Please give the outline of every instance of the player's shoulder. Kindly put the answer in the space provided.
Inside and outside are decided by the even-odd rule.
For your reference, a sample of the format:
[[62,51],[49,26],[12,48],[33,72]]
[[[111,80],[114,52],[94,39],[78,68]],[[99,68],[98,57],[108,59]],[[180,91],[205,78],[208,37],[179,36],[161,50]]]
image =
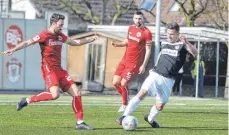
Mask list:
[[133,25],[131,25],[130,24],[129,29],[131,28],[134,28],[135,27],[134,23]]
[[67,36],[65,33],[61,32],[61,36]]
[[145,32],[150,33],[151,33],[151,32],[147,26],[144,26],[143,28]]

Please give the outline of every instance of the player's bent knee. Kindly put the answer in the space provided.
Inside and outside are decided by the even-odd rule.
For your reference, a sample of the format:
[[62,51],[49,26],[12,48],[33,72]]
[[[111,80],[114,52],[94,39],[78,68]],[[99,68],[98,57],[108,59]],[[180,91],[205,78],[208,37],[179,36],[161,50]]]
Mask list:
[[69,88],[68,93],[72,96],[81,96],[81,93],[78,87],[74,84]]
[[137,95],[138,96],[140,100],[142,100],[148,95],[148,91],[143,89],[139,91]]
[[113,81],[113,86],[120,86],[122,84],[118,81]]
[[161,103],[156,105],[156,109],[160,111],[163,110],[165,104]]
[[123,87],[126,87],[127,85],[126,81],[125,83],[121,83],[122,88]]
[[52,96],[54,100],[59,98],[60,97],[60,93],[59,92],[57,93],[52,93]]

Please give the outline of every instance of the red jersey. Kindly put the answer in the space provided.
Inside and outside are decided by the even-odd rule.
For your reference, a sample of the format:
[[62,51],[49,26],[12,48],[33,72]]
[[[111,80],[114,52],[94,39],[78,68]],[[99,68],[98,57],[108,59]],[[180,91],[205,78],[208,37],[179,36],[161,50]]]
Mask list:
[[49,69],[57,68],[61,68],[61,55],[62,47],[63,43],[67,40],[67,36],[66,35],[62,33],[58,35],[50,32],[51,31],[46,30],[42,31],[42,32],[31,39],[30,40],[33,44],[38,43],[39,43],[41,51],[42,61],[42,65],[48,66]]
[[122,60],[123,62],[128,63],[133,63],[139,66],[142,64],[144,58],[145,46],[153,44],[152,43],[152,35],[149,29],[146,27],[139,28],[134,25],[130,25],[128,29],[127,40],[128,38],[128,44],[126,49],[125,54]]

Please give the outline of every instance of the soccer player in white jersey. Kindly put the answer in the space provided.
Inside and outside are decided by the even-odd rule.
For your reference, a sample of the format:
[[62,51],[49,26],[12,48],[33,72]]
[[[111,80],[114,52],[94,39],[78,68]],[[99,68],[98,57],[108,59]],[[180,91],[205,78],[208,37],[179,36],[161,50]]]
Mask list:
[[156,95],[156,105],[153,105],[149,113],[149,114],[144,117],[145,121],[149,123],[153,128],[159,128],[160,126],[155,120],[158,115],[162,110],[167,102],[168,102],[170,94],[171,94],[171,90],[174,84],[174,79],[176,75],[184,63],[186,58],[186,54],[189,52],[191,54],[195,57],[197,54],[197,50],[192,44],[187,41],[186,37],[182,36],[180,36],[179,31],[179,25],[176,23],[170,23],[166,25],[166,27],[167,41],[162,41],[161,44],[161,51],[158,57],[156,65],[151,69],[148,76],[145,80],[141,88],[141,89],[136,96],[131,99],[125,111],[121,117],[116,120],[117,123],[121,125],[122,123],[123,118],[124,118],[132,113],[137,107],[140,102],[148,95]]

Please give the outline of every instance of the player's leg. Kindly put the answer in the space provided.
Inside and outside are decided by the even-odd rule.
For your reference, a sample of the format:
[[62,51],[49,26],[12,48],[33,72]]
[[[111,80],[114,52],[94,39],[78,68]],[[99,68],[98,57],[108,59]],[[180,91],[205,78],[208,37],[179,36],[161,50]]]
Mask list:
[[128,100],[129,92],[127,88],[127,85],[128,81],[126,79],[122,78],[120,88],[122,92],[121,96],[122,98],[122,104],[118,111],[119,112],[123,112],[125,109],[128,103]]
[[81,130],[93,130],[93,128],[87,125],[83,120],[83,115],[84,117],[83,111],[81,95],[79,88],[77,86],[64,69],[61,74],[60,85],[61,89],[65,92],[66,92],[70,95],[71,95],[73,99],[72,100],[72,108],[75,114],[75,117],[77,121],[76,124],[76,129]]
[[141,89],[136,96],[131,99],[129,103],[125,109],[125,110],[122,116],[117,119],[116,122],[121,125],[122,124],[122,120],[127,116],[131,114],[138,106],[141,101],[141,99],[142,101],[147,94],[148,94],[147,90]]
[[73,97],[72,104],[73,111],[75,112],[75,116],[77,120],[76,127],[77,130],[92,130],[95,129],[85,123],[83,120],[83,116],[84,116],[83,112],[82,101],[80,92],[77,86],[75,85],[77,84],[72,84],[70,88],[68,89],[67,93]]
[[117,91],[118,91],[121,96],[122,100],[122,104],[118,111],[119,112],[120,112],[124,111],[127,104],[127,97],[126,99],[127,93],[125,87],[121,86],[121,82],[123,78],[122,79],[122,75],[125,69],[125,65],[121,63],[120,63],[117,68],[114,74],[113,81],[113,85]]
[[44,77],[48,90],[40,93],[36,95],[32,96],[29,98],[22,98],[17,104],[17,109],[18,111],[22,109],[24,107],[31,103],[40,102],[38,101],[43,101],[54,100],[58,98],[60,94],[59,89],[59,84],[58,79],[56,73],[57,72],[51,72],[45,75],[47,76]]
[[113,82],[113,85],[120,95],[122,95],[121,83],[122,77],[121,77],[123,70],[124,72],[125,66],[125,65],[121,63],[120,63],[117,68],[114,74],[113,80],[112,84]]
[[122,78],[120,75],[114,75],[113,79],[113,83],[112,81],[113,85],[120,95],[122,95],[122,90],[120,86],[121,86],[121,82]]
[[156,105],[151,108],[149,115],[147,115],[145,116],[145,120],[154,128],[158,128],[160,127],[158,123],[155,121],[157,116],[158,116],[163,109],[165,105],[169,100],[169,99],[171,92],[171,88],[172,88],[174,84],[174,80],[164,77],[159,75],[157,78],[158,84],[161,84],[157,86],[158,90],[157,88],[156,95]]
[[120,87],[122,91],[122,106],[120,107],[118,112],[123,112],[125,109],[128,103],[129,91],[127,87],[128,82],[132,80],[133,80],[133,79],[138,71],[138,69],[135,64],[126,64],[124,71],[123,70],[121,77],[122,75],[121,85]]
[[153,91],[151,91],[157,88],[154,87],[154,83],[156,79],[152,73],[149,74],[149,75],[143,83],[143,84],[140,91],[139,91],[137,95],[132,98],[129,102],[129,103],[126,108],[122,116],[116,120],[117,123],[121,125],[122,121],[124,117],[130,115],[138,106],[142,99],[143,100],[148,94],[153,95]]

